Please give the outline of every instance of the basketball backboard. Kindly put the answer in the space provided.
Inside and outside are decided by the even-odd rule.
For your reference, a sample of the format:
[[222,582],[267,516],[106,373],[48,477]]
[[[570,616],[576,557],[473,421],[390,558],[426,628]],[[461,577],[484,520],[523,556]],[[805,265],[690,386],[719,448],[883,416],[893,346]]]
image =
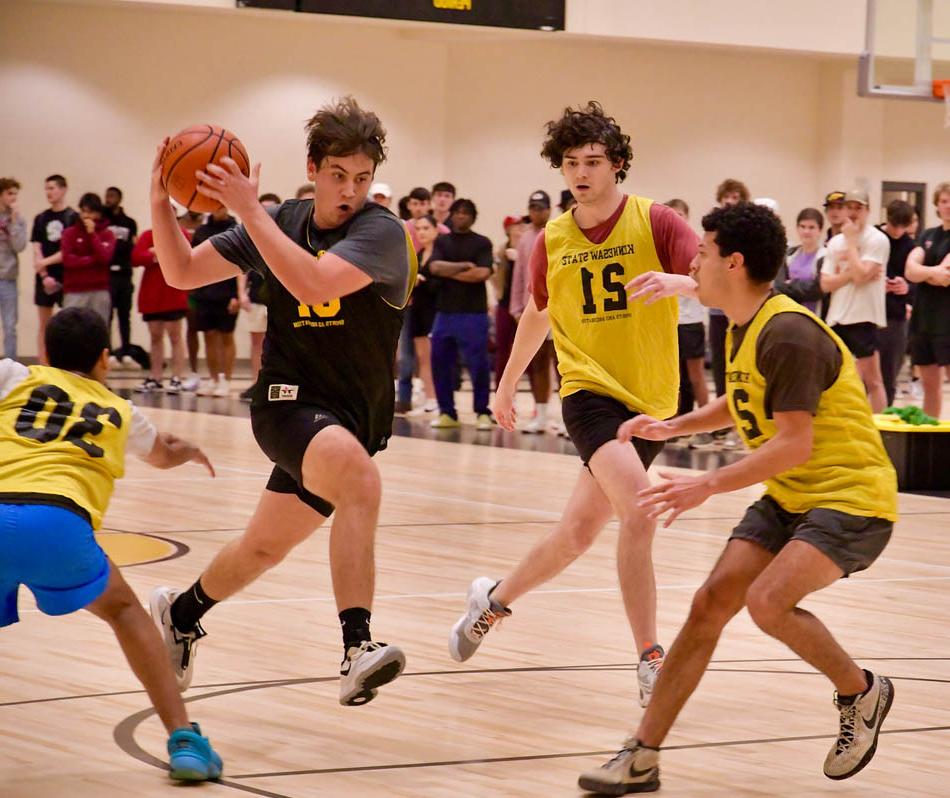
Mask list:
[[945,81],[950,82],[950,0],[867,0],[866,43],[859,64],[858,93],[862,96],[944,102]]

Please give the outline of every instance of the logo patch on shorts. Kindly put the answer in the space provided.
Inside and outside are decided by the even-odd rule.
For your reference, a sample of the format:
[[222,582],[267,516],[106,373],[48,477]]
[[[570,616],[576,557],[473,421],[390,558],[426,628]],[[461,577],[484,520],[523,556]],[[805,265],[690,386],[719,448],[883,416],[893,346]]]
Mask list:
[[271,384],[268,388],[268,401],[293,401],[297,399],[299,386],[295,385],[277,384]]

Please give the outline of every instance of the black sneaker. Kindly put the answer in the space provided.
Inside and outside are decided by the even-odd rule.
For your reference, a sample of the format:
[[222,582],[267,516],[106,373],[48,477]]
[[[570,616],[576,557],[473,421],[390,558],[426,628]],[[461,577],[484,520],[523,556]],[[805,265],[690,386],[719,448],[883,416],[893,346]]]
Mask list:
[[248,403],[252,402],[253,394],[253,385],[239,394],[240,401]]

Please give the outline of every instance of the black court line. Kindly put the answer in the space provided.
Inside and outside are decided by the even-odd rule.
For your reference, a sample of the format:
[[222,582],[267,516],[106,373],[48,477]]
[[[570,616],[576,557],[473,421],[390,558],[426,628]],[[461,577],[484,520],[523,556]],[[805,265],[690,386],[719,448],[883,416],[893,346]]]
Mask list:
[[[399,764],[267,772],[263,773],[234,775],[230,777],[237,780],[310,775],[323,775],[343,773],[356,773],[436,767],[501,763],[601,756],[614,756],[617,752],[617,748],[612,750],[588,751],[516,756],[406,763]],[[672,751],[809,741],[827,739],[832,740],[838,737],[833,734],[820,734],[784,737],[697,743],[668,746],[663,746],[661,751]],[[879,731],[881,735],[919,733],[950,730],[950,726],[933,726]]]
[[[598,664],[485,669],[464,669],[410,672],[403,673],[400,678],[419,676],[456,676],[525,673],[636,670],[637,662]],[[190,690],[208,690],[221,688],[260,689],[272,686],[293,686],[303,684],[314,684],[337,681],[339,677],[334,675],[323,677],[302,677],[254,681],[196,684],[191,686]],[[143,689],[115,691],[0,702],[0,708],[24,705],[145,694]],[[798,658],[762,658],[754,659],[712,660],[710,665],[755,664],[802,662]],[[950,661],[950,657],[860,657],[854,657],[858,661],[900,661],[943,662]],[[803,675],[818,675],[817,671],[787,671],[756,669],[747,672],[776,674],[785,673]],[[905,681],[921,681],[939,683],[950,683],[950,679],[940,679],[925,677],[898,677]],[[742,669],[708,668],[708,672],[743,672]],[[188,700],[196,700],[205,696],[191,696]]]
[[[252,774],[241,774],[222,779],[218,783],[227,787],[267,798],[293,798],[284,794],[262,789],[238,782],[245,780],[290,776],[319,775],[384,771],[479,764],[486,764],[614,755],[615,750],[570,752],[461,760],[447,760],[350,767],[280,771]],[[168,768],[166,764],[140,747],[134,740],[135,729],[145,720],[156,713],[150,708],[136,713],[121,721],[114,729],[114,739],[119,748],[135,759],[163,770]],[[402,676],[445,675],[550,671],[555,672],[614,669],[633,670],[637,665],[633,663],[623,663],[618,665],[572,666],[495,669],[485,669],[474,671],[436,671],[409,673]],[[698,743],[664,747],[667,751],[834,739],[835,735],[822,734],[802,736]],[[323,677],[312,679],[299,679],[251,684],[186,698],[187,703],[274,686],[288,686],[308,683],[333,681],[338,677]],[[712,672],[742,672],[778,675],[822,676],[816,671],[780,671],[760,669],[732,669],[708,668]],[[890,730],[882,730],[881,734],[909,734],[950,730],[950,725]],[[890,677],[897,681],[917,681],[950,684],[950,680],[915,677]],[[757,663],[800,661],[788,658],[740,661]],[[894,661],[906,661],[904,657],[885,658],[880,657],[871,659]],[[943,661],[949,658],[940,657],[931,659]],[[928,660],[932,658],[915,658],[919,660]]]

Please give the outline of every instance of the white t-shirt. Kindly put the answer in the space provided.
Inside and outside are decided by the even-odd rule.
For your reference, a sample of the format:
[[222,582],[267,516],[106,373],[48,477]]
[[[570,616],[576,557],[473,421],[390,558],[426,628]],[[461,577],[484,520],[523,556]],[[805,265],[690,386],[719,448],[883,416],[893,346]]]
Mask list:
[[[149,455],[154,446],[157,435],[157,430],[135,405],[130,402],[132,418],[125,450],[143,459]],[[0,399],[4,398],[29,375],[28,367],[11,359],[2,359],[0,363]],[[121,399],[117,397],[118,401],[126,401]]]
[[698,323],[703,323],[705,314],[703,307],[699,300],[693,297],[678,296],[679,315],[678,320],[679,325]]
[[[885,271],[883,267],[878,278],[867,283],[857,284],[850,282],[835,290],[831,295],[826,321],[829,326],[839,324],[846,325],[870,322],[881,328],[886,327],[885,292]],[[869,261],[886,266],[890,252],[890,241],[884,233],[868,224],[861,233],[858,243],[858,252],[862,261]],[[821,270],[822,274],[834,275],[844,269],[848,246],[844,234],[838,234],[829,241]]]

